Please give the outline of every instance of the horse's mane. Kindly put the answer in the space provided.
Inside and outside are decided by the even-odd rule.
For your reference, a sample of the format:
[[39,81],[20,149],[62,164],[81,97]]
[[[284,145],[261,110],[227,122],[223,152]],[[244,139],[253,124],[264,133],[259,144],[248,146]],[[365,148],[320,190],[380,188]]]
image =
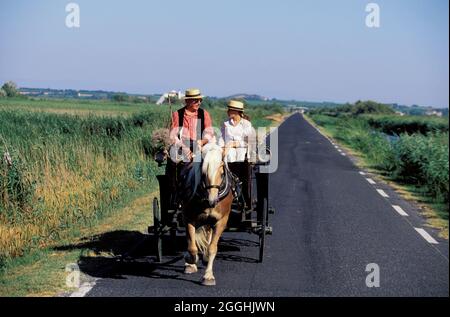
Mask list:
[[215,173],[219,168],[222,161],[222,149],[219,145],[212,143],[207,143],[202,150],[202,159],[203,157],[202,171],[204,175],[208,175],[209,177],[213,177]]

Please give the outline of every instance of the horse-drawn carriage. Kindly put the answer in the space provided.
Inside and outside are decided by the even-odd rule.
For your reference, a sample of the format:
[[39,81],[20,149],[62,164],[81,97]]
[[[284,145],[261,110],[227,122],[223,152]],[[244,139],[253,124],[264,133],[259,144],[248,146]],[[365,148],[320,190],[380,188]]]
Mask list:
[[[268,161],[263,162],[255,160],[252,164],[247,162],[250,172],[250,177],[249,182],[250,206],[245,206],[242,191],[233,191],[233,200],[231,206],[231,210],[225,232],[245,232],[258,235],[259,239],[259,262],[263,262],[266,235],[272,234],[272,228],[269,223],[269,214],[274,214],[274,209],[269,206],[269,174],[263,172],[264,166],[268,164]],[[186,233],[186,225],[184,222],[183,211],[180,205],[174,202],[173,195],[175,194],[171,189],[169,182],[169,176],[165,174],[157,176],[159,184],[160,192],[159,199],[154,197],[153,204],[153,226],[149,226],[148,230],[150,234],[153,234],[156,247],[156,258],[158,262],[162,262],[163,252],[163,236],[170,235],[172,241],[176,241],[178,234]],[[171,163],[166,161],[171,158],[161,158],[156,160],[160,166]],[[271,155],[268,149],[265,153]],[[236,182],[238,180],[233,176]]]

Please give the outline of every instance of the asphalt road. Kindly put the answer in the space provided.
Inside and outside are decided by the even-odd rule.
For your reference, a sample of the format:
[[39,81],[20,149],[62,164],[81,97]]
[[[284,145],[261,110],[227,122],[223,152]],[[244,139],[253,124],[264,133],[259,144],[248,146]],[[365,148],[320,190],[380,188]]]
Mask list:
[[[181,253],[172,250],[165,257],[166,261],[161,264],[154,264],[149,240],[141,244],[129,261],[121,262],[109,258],[83,259],[80,266],[84,272],[98,279],[87,296],[324,296],[449,296],[449,274],[448,241],[438,238],[435,231],[427,227],[415,207],[401,199],[385,185],[366,181],[369,175],[361,175],[348,156],[344,156],[323,136],[297,113],[286,120],[279,128],[279,168],[270,178],[270,194],[271,204],[276,210],[276,214],[270,217],[274,235],[267,237],[264,263],[257,263],[258,253],[257,236],[244,233],[225,233],[214,265],[217,287],[205,287],[198,284],[204,271],[202,264],[197,274],[187,276],[183,274],[183,262]],[[379,287],[366,287],[366,276],[374,271],[366,272],[366,266],[373,262],[379,267]],[[117,237],[130,235],[129,246],[139,239],[139,233],[118,232]],[[415,228],[423,228],[438,244],[428,242]],[[400,206],[409,216],[403,216],[391,206]],[[382,189],[390,197],[382,197],[376,189]],[[181,237],[179,244],[184,245]]]

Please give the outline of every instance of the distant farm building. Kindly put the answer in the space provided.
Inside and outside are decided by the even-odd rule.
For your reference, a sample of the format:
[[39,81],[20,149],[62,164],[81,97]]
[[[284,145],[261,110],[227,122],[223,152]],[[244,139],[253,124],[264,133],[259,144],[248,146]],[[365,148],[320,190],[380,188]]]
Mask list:
[[90,94],[78,92],[77,95],[78,97],[83,98],[89,98],[93,96],[94,95]]
[[425,115],[430,116],[435,116],[442,117],[443,115],[443,113],[439,111],[433,110],[429,110],[425,112]]

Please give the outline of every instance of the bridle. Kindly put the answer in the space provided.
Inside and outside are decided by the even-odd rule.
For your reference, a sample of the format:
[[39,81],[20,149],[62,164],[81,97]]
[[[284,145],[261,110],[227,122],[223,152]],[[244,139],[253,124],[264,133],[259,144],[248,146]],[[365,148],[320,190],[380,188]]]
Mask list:
[[224,171],[222,175],[222,180],[220,184],[221,185],[206,185],[205,181],[203,180],[201,184],[201,190],[197,192],[197,196],[203,201],[209,201],[206,197],[207,190],[212,189],[216,189],[219,191],[218,196],[218,201],[220,201],[227,196],[232,187],[231,173],[228,168],[227,164],[225,164],[224,167]]
[[221,186],[219,185],[207,185],[209,186],[204,186],[204,189],[208,190],[211,189],[220,189]]
[[222,179],[220,184],[218,185],[206,185],[205,180],[203,180],[202,184],[202,188],[205,190],[213,189],[217,189],[220,190],[223,186],[227,176],[226,174],[225,167],[224,168],[224,172],[223,172],[221,177]]

